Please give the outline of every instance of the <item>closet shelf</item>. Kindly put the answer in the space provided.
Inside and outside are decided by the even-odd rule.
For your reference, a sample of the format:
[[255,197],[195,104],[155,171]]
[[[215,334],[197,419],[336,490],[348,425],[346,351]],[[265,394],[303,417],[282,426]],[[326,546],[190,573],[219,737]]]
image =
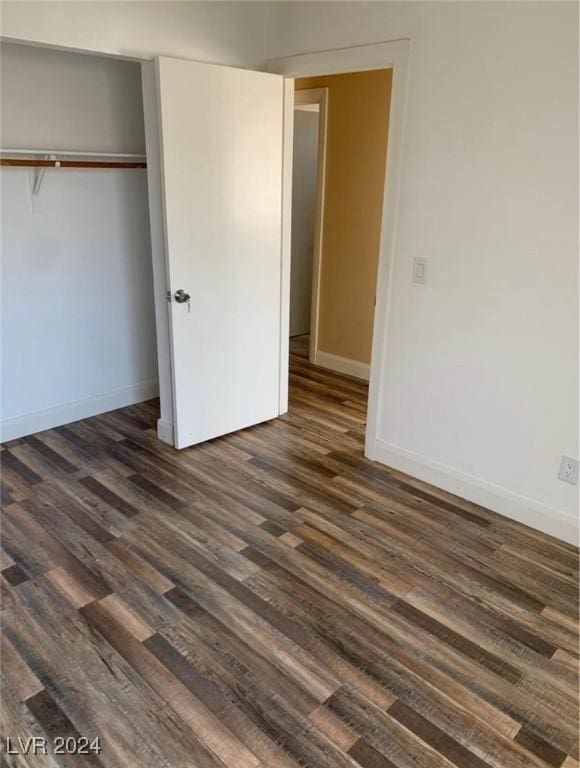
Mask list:
[[[0,148],[0,166],[38,168],[105,168],[138,169],[147,167],[145,156],[131,153],[114,153],[50,150],[12,149]],[[28,155],[34,158],[21,157]]]

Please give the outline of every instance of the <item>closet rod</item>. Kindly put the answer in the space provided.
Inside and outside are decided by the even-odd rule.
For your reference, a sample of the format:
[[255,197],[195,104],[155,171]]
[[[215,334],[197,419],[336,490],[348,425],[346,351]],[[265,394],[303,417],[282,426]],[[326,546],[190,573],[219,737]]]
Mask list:
[[73,160],[46,160],[38,159],[30,160],[14,158],[0,158],[0,166],[42,168],[112,168],[135,169],[147,168],[146,161],[95,161]]
[[102,157],[119,159],[144,160],[146,155],[135,153],[115,153],[99,151],[92,152],[88,151],[75,151],[59,150],[37,149],[26,149],[0,148],[0,155],[36,155],[53,156],[96,157]]

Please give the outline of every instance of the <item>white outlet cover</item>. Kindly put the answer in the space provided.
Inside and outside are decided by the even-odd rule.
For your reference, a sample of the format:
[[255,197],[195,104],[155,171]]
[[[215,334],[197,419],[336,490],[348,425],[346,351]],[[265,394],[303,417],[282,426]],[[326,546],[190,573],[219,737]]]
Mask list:
[[578,484],[579,468],[579,461],[569,456],[563,455],[561,461],[558,477],[561,480],[575,486]]
[[415,257],[413,260],[413,271],[412,280],[414,283],[423,284],[426,282],[427,264],[427,258],[421,257]]

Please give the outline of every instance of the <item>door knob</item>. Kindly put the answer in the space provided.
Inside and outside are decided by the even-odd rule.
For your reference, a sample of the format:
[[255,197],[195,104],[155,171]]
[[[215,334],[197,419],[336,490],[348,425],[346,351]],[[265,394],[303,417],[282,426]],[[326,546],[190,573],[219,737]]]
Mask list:
[[182,303],[188,303],[191,298],[189,294],[182,289],[180,289],[175,292],[174,297],[176,302],[181,304]]

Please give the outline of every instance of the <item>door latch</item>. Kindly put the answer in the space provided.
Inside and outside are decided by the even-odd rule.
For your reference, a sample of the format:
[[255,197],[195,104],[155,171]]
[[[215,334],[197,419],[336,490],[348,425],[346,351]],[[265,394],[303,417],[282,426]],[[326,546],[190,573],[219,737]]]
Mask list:
[[175,293],[174,297],[176,302],[181,304],[184,303],[189,303],[191,298],[189,294],[182,289],[178,289]]
[[167,294],[166,294],[168,302],[172,302],[172,298],[174,298],[175,302],[179,304],[182,304],[186,303],[188,308],[188,313],[191,312],[191,296],[187,292],[182,289],[178,289],[172,297],[171,291],[167,291]]

